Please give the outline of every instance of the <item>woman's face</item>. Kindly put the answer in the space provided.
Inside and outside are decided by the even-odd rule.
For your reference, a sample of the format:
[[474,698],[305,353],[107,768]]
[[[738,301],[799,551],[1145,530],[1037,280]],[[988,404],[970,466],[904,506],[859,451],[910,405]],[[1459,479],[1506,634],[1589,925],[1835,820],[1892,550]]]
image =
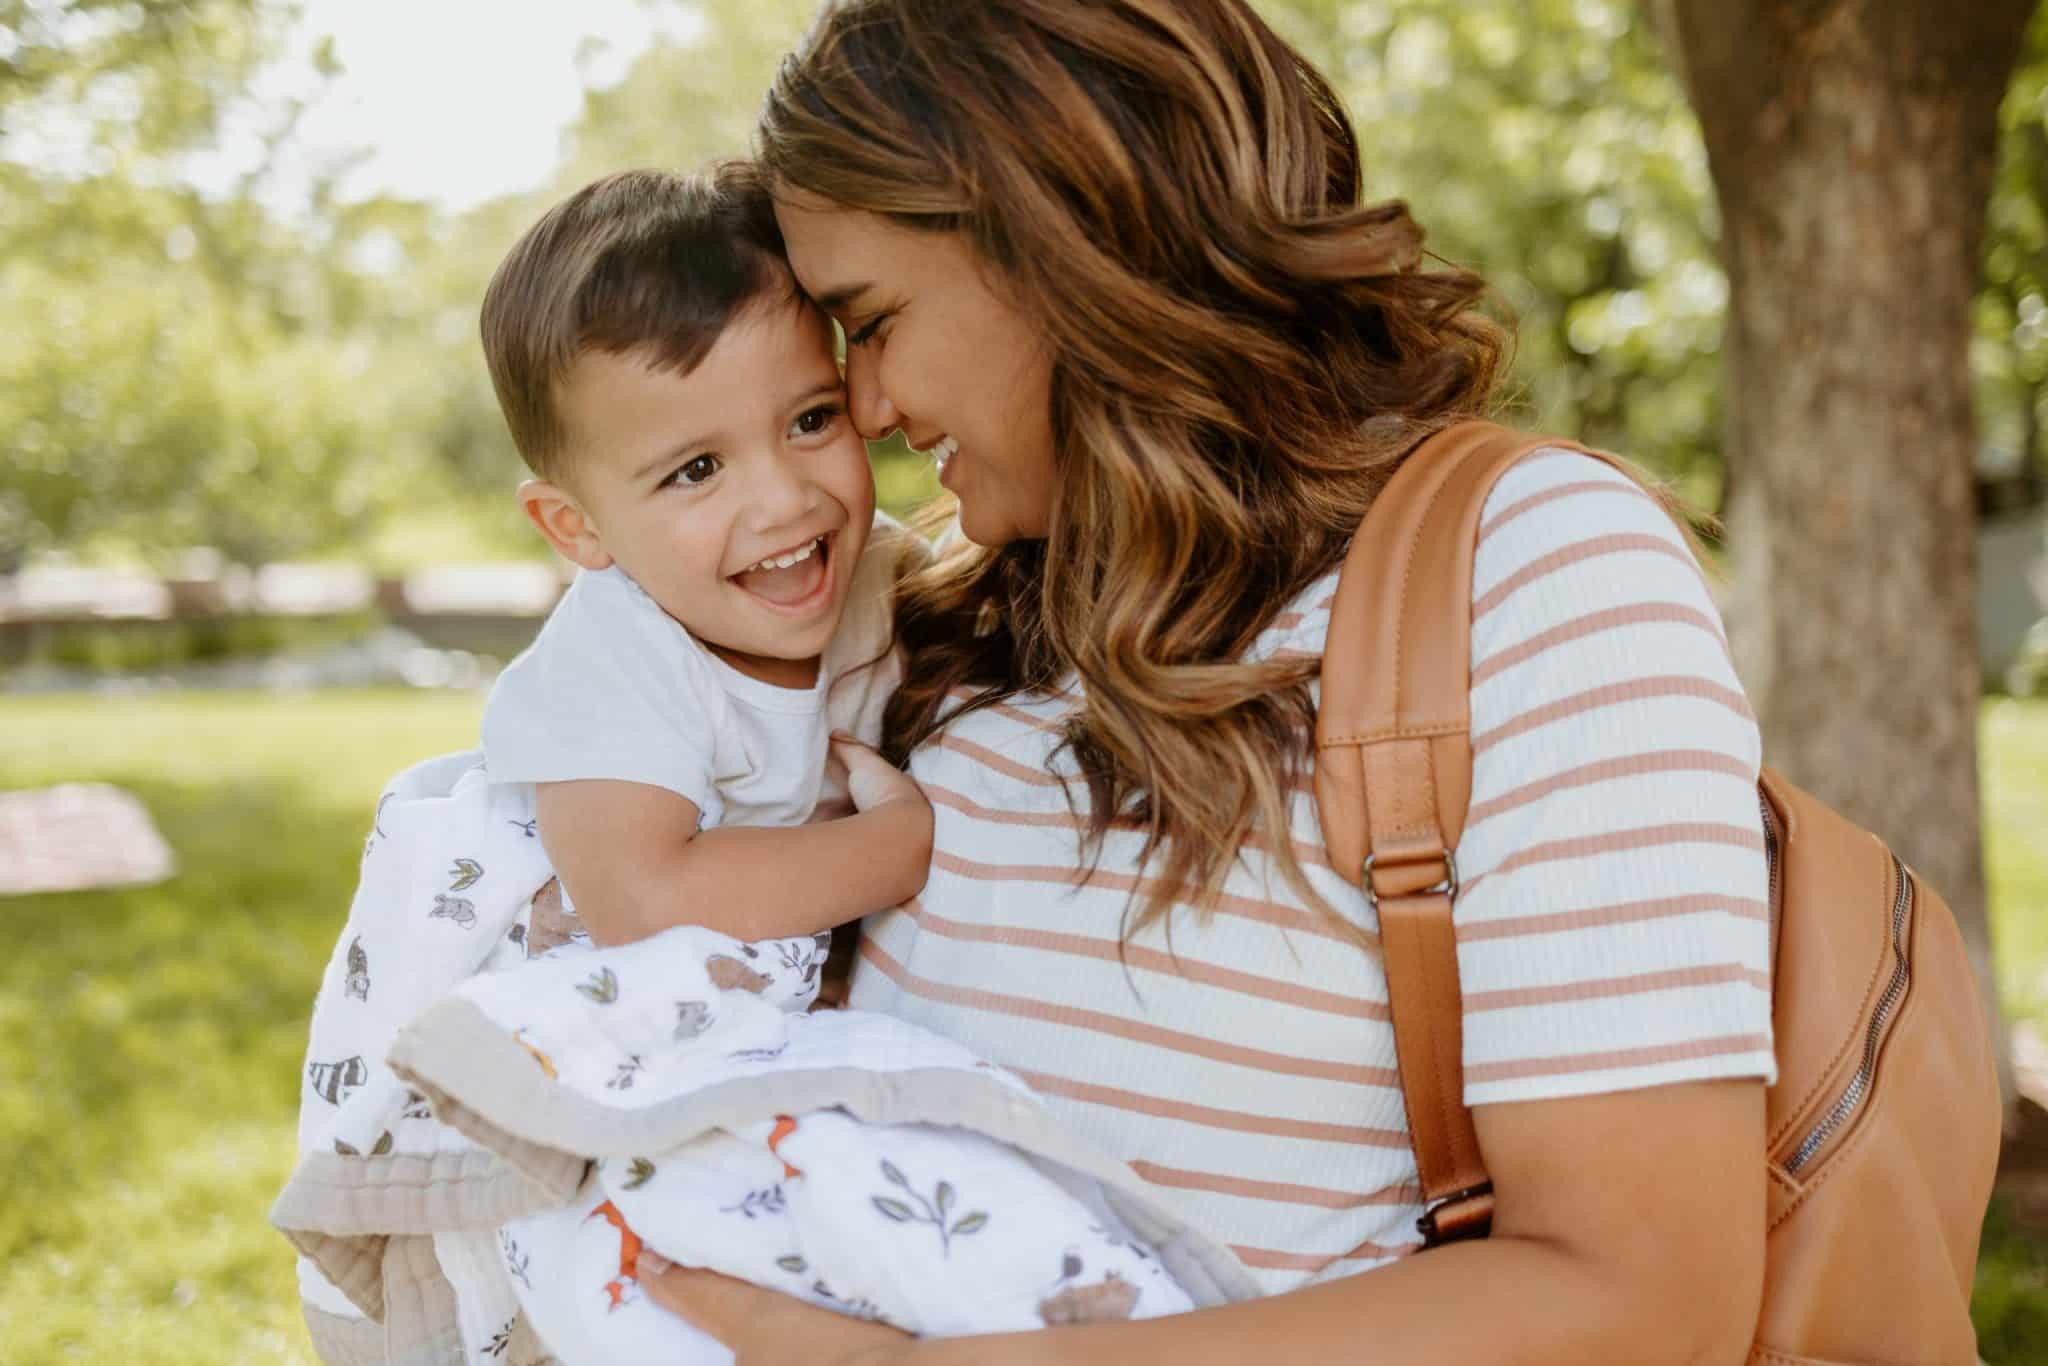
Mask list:
[[1051,350],[1033,325],[992,284],[992,273],[961,234],[922,232],[799,191],[777,196],[776,212],[796,276],[806,293],[840,323],[846,333],[849,410],[861,435],[877,441],[899,426],[914,447],[934,454],[940,463],[940,483],[959,500],[961,530],[972,542],[989,547],[1048,535],[1055,484],[1050,408]]

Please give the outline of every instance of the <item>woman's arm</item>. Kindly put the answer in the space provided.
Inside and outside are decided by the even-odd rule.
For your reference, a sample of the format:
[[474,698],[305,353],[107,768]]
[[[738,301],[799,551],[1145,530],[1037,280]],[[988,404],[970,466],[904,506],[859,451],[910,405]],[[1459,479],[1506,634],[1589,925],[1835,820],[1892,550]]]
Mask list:
[[1381,1363],[1742,1363],[1761,1298],[1765,1193],[1763,1163],[1764,1091],[1759,1080],[1699,1082],[1587,1097],[1483,1106],[1473,1112],[1482,1150],[1497,1187],[1493,1237],[1414,1255],[1395,1265],[1278,1296],[1166,1318],[967,1339],[875,1343],[870,1330],[835,1332],[824,1312],[704,1273],[674,1270],[641,1279],[654,1298],[726,1338],[742,1366],[788,1361],[800,1346],[813,1366],[1040,1366],[1125,1366],[1134,1361],[1171,1361],[1176,1366],[1264,1366],[1341,1361]]

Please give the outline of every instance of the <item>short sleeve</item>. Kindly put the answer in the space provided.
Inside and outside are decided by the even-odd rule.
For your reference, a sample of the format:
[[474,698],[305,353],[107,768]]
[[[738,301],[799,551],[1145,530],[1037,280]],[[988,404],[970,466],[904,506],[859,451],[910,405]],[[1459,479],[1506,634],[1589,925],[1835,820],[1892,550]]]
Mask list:
[[621,571],[580,573],[535,640],[497,679],[486,705],[482,730],[487,769],[495,782],[614,780],[641,783],[673,792],[696,804],[707,827],[724,818],[718,781],[744,775],[744,758],[723,753],[719,737],[734,732],[725,714],[730,705],[696,642]]
[[1464,1010],[1465,1101],[1469,1104],[1578,1095],[1714,1077],[1776,1076],[1771,1036],[1767,873],[1756,784],[1761,753],[1756,722],[1735,674],[1721,620],[1685,537],[1650,494],[1611,467],[1576,452],[1535,453],[1500,479],[1484,511],[1474,568],[1471,696],[1473,779],[1468,821],[1456,853],[1462,885],[1455,912]]

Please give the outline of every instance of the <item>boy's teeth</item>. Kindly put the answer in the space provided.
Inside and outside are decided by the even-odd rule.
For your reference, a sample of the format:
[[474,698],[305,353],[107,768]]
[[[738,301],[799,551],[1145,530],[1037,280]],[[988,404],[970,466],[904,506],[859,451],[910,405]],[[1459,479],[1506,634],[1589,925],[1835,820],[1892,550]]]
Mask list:
[[929,452],[939,466],[943,467],[950,458],[958,453],[959,447],[956,439],[948,435],[933,445]]
[[782,569],[791,567],[809,558],[817,550],[818,542],[814,540],[802,548],[779,557],[772,557],[758,562],[742,572],[753,572],[766,569]]

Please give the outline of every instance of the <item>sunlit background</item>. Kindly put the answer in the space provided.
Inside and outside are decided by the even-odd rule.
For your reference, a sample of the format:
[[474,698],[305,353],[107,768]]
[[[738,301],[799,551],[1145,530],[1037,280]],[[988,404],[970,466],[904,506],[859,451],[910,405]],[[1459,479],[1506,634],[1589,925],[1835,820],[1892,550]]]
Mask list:
[[[530,636],[563,581],[510,498],[522,471],[496,413],[475,336],[481,290],[499,257],[542,206],[595,175],[635,164],[686,167],[744,149],[760,94],[815,0],[0,0],[0,795],[85,783],[135,794],[165,842],[106,848],[97,882],[137,884],[0,899],[0,1361],[309,1361],[284,1246],[261,1219],[289,1164],[296,1075],[311,989],[346,910],[362,826],[382,780],[420,756],[473,743],[482,684]],[[1265,0],[1257,6],[1337,80],[1363,131],[1370,192],[1408,199],[1439,255],[1483,270],[1519,331],[1514,419],[1634,454],[1710,511],[1723,499],[1721,342],[1729,289],[1715,255],[1716,205],[1697,124],[1654,36],[1632,0]],[[2048,1033],[2048,707],[2044,504],[2048,504],[2048,24],[2036,19],[2009,94],[1974,324],[1986,837],[2002,992],[2023,1029]],[[1995,1209],[1977,1307],[1987,1361],[2048,1360],[2048,1239],[2002,1203]],[[876,455],[883,504],[908,511],[934,489],[924,462],[899,448]],[[0,810],[0,880],[14,855],[56,816]]]

